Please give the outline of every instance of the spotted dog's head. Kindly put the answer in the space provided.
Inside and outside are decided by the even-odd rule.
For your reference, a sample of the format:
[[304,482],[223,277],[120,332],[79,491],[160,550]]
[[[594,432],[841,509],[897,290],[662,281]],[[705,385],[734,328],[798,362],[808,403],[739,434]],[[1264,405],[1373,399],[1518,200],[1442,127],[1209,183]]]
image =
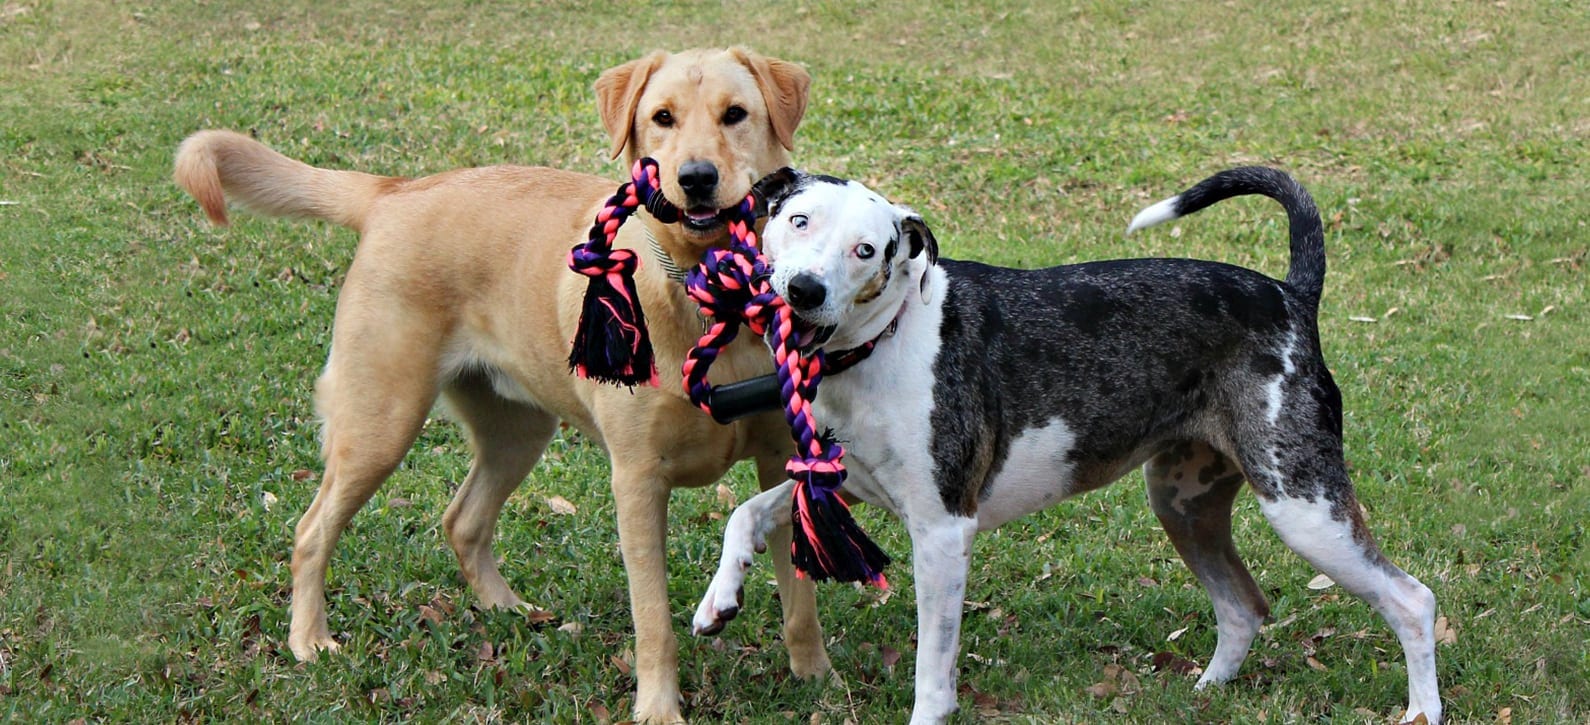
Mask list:
[[909,208],[892,203],[858,182],[783,168],[760,181],[755,188],[768,207],[768,219],[762,235],[762,247],[773,263],[773,287],[789,304],[803,330],[806,347],[828,346],[837,350],[858,345],[876,337],[897,316],[913,291],[920,293],[928,267],[937,262],[937,243],[921,216]]

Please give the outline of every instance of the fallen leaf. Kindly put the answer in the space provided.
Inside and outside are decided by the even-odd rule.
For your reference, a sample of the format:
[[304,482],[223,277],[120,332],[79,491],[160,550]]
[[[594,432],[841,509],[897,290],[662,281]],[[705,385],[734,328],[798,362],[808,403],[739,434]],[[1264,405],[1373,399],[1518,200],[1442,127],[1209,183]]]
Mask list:
[[1155,654],[1152,660],[1152,667],[1154,671],[1169,671],[1176,674],[1187,675],[1197,668],[1196,663],[1188,659],[1171,652],[1160,652]]
[[277,497],[272,493],[267,491],[262,493],[261,499],[263,509],[268,512],[277,501]]
[[721,482],[717,484],[716,495],[717,503],[724,508],[731,509],[737,506],[737,498],[732,489],[725,484]]
[[541,625],[556,620],[557,616],[552,612],[545,610],[533,608],[527,608],[525,612],[526,617],[532,625]]
[[572,636],[578,636],[583,630],[583,626],[578,622],[570,621],[558,627],[558,630],[569,634]]
[[298,469],[291,474],[291,478],[295,481],[301,482],[310,478],[314,475],[313,471],[306,469]]
[[1118,690],[1117,686],[1112,682],[1102,681],[1083,689],[1087,694],[1096,698],[1103,698],[1113,696]]
[[561,515],[573,515],[577,513],[577,507],[563,497],[554,495],[545,499],[553,513]]
[[602,704],[593,702],[588,707],[593,718],[601,725],[607,725],[612,722],[609,710]]
[[420,619],[434,623],[439,623],[443,620],[443,616],[437,609],[430,606],[421,604],[423,605],[419,605]]
[[1324,590],[1334,585],[1334,581],[1329,577],[1324,574],[1319,574],[1313,578],[1308,582],[1307,587],[1312,590]]
[[1123,695],[1134,695],[1141,691],[1140,681],[1136,674],[1130,670],[1123,670],[1119,673],[1120,683],[1120,690]]
[[484,661],[490,661],[494,659],[495,649],[492,643],[484,640],[481,644],[476,653],[477,659]]
[[1440,644],[1455,644],[1456,640],[1456,636],[1455,627],[1454,629],[1445,615],[1438,617],[1434,625],[1434,631],[1436,642]]
[[1512,711],[1511,707],[1502,707],[1497,712],[1497,722],[1501,725],[1510,725],[1512,721]]
[[1167,636],[1167,641],[1175,641],[1187,632],[1189,628],[1187,626],[1172,632]]
[[1327,671],[1328,668],[1315,658],[1310,656],[1305,659],[1309,667],[1318,671]]
[[880,649],[883,665],[887,668],[891,668],[901,659],[901,653],[897,650],[887,645],[882,645]]

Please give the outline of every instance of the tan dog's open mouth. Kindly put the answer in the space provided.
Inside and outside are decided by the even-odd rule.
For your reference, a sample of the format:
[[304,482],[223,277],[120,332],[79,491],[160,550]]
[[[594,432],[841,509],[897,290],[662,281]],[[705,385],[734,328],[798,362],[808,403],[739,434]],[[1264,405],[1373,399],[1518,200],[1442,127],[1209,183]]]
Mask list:
[[718,210],[708,207],[696,207],[680,212],[680,223],[688,230],[699,233],[708,233],[715,232],[722,228],[730,216],[737,209],[733,208]]

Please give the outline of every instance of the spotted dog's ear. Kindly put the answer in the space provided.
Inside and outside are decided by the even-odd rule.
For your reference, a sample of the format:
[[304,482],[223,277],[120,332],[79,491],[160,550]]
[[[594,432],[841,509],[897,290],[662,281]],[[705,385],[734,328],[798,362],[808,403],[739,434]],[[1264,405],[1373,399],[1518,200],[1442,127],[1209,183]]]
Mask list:
[[756,201],[756,215],[767,216],[775,213],[784,200],[797,189],[805,174],[791,167],[783,167],[757,181],[752,188]]
[[904,215],[901,221],[902,232],[908,244],[909,256],[913,259],[925,251],[930,265],[936,264],[938,257],[938,246],[935,238],[921,216],[909,208],[901,207]]

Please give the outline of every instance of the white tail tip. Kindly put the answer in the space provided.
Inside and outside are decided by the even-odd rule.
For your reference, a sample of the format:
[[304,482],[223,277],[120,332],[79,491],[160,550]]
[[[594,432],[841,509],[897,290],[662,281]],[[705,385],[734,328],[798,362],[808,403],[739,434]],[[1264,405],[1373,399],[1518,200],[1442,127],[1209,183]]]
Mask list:
[[1156,203],[1144,209],[1133,218],[1128,229],[1127,234],[1168,221],[1175,219],[1181,216],[1175,211],[1180,197],[1179,195]]

